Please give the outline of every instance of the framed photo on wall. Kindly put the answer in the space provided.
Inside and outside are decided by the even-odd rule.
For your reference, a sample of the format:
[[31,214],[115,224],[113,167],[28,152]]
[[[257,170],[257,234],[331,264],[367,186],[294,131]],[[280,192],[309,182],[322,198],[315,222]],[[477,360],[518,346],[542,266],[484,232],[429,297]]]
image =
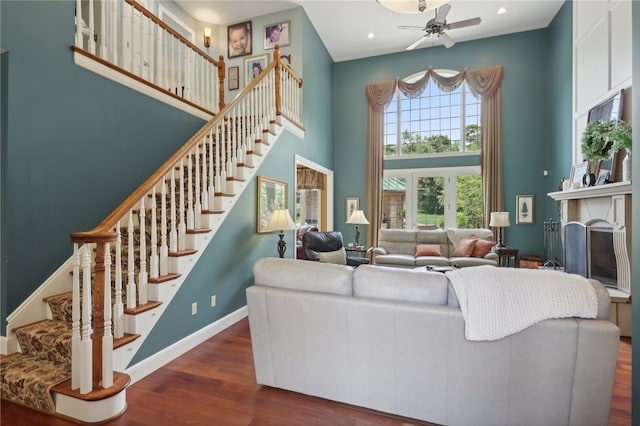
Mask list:
[[534,214],[535,210],[534,201],[534,195],[516,195],[516,206],[517,210],[516,217],[516,224],[534,224]]
[[228,68],[228,89],[231,90],[235,90],[239,89],[239,66],[233,66]]
[[227,26],[228,46],[228,58],[233,58],[252,54],[252,25],[250,21],[239,23]]
[[263,176],[258,176],[257,181],[257,203],[258,207],[257,216],[257,232],[262,233],[269,232],[266,228],[275,210],[288,208],[288,183]]
[[345,222],[350,218],[352,214],[355,210],[359,210],[359,197],[345,197]]
[[254,79],[266,68],[269,55],[265,54],[244,59],[245,84],[248,84]]
[[281,47],[290,45],[290,21],[281,22],[265,25],[264,30],[264,49],[266,50],[275,48],[275,45],[279,45]]

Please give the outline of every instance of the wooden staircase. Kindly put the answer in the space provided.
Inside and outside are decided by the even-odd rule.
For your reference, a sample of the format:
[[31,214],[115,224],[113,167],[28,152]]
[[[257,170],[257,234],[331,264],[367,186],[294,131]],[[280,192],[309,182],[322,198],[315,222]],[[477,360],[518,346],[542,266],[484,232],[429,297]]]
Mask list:
[[131,378],[123,373],[223,222],[230,210],[281,133],[286,129],[301,137],[305,134],[301,124],[301,80],[280,58],[276,47],[273,62],[232,101],[228,104],[99,225],[91,231],[72,233],[73,255],[32,296],[8,317],[9,349],[15,352],[1,358],[2,397],[39,410],[89,423],[102,422],[126,411],[126,388]]

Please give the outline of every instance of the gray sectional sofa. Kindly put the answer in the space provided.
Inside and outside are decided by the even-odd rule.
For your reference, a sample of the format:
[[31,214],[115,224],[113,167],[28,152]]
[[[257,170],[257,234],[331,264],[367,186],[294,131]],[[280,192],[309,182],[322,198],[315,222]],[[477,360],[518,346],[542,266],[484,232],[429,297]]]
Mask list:
[[[498,266],[498,255],[491,251],[482,257],[468,256],[454,256],[455,251],[462,239],[476,238],[487,241],[493,241],[493,234],[491,230],[482,228],[469,229],[450,228],[446,230],[430,230],[380,229],[378,240],[378,246],[373,249],[373,263],[380,266],[388,266],[404,268],[413,268],[426,265],[441,266],[450,266],[455,265],[459,267],[487,265]],[[440,245],[441,256],[430,255],[426,256],[417,255],[417,246],[428,244]]]
[[[246,290],[257,383],[444,425],[486,426],[546,425],[599,426],[607,424],[619,343],[619,329],[608,320],[609,296],[602,285],[594,281],[598,308],[597,319],[547,319],[509,336],[493,341],[470,341],[465,338],[465,325],[455,292],[443,273],[362,265],[356,269],[340,265],[264,257],[254,264],[255,284]],[[508,268],[496,268],[500,273]]]

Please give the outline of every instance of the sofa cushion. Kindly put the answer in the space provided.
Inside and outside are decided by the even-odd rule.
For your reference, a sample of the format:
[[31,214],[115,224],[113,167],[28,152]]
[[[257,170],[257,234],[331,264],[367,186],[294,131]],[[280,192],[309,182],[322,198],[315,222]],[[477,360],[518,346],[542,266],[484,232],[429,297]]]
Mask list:
[[381,265],[386,265],[409,266],[415,266],[415,257],[412,253],[411,255],[405,254],[389,254],[385,255],[379,255],[375,256],[375,263]]
[[356,269],[353,275],[353,297],[358,297],[430,304],[435,305],[446,305],[448,294],[448,280],[444,274],[437,272],[429,272],[421,268],[420,270],[383,267],[379,267],[372,265],[363,265]]
[[471,257],[477,257],[481,258],[485,256],[496,244],[496,242],[483,239],[477,239]]
[[348,266],[325,263],[266,257],[259,259],[255,262],[253,269],[254,275],[254,281],[256,285],[296,290],[352,296],[352,282],[353,268]]
[[462,239],[477,238],[487,240],[493,240],[493,234],[491,230],[483,228],[472,228],[468,229],[456,228],[448,228],[446,232],[449,239],[453,246],[457,248],[459,243]]
[[428,265],[435,266],[450,266],[450,260],[448,257],[440,256],[421,256],[415,258],[415,266],[424,266]]
[[473,252],[475,247],[476,239],[466,238],[458,241],[458,243],[452,255],[454,257],[470,257]]
[[415,257],[425,256],[442,256],[441,248],[439,244],[417,244],[416,248]]
[[346,264],[346,252],[344,247],[334,251],[322,252],[318,252],[318,259],[320,262],[337,264],[344,265]]
[[471,256],[467,257],[453,257],[449,259],[451,265],[453,265],[456,267],[460,267],[479,266],[484,265],[497,266],[497,255],[494,253],[488,253],[486,257],[479,258]]
[[401,254],[415,256],[416,236],[416,231],[411,230],[393,229],[381,229],[379,232],[378,245],[386,249],[389,253],[396,254]]

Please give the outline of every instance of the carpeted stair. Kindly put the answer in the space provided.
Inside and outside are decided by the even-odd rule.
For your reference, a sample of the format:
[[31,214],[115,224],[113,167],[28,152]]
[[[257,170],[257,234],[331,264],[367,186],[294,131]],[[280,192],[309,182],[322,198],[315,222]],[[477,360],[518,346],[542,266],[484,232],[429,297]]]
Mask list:
[[0,358],[0,389],[2,393],[2,398],[43,411],[51,413],[55,412],[55,406],[51,392],[51,388],[63,382],[71,377],[71,314],[70,293],[52,297],[46,299],[53,314],[53,319],[40,321],[14,330],[22,352],[14,353]]

